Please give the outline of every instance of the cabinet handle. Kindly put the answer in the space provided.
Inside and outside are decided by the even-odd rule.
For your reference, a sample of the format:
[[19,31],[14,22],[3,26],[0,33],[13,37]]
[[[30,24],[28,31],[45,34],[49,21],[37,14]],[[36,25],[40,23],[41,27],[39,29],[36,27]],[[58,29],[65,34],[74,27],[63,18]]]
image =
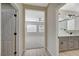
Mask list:
[[63,42],[60,43],[63,44]]

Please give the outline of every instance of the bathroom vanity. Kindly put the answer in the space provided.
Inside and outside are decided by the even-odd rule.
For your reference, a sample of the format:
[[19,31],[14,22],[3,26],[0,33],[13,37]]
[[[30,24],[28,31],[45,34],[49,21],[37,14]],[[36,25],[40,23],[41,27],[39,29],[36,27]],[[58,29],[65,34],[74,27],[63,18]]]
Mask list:
[[59,51],[66,51],[70,50],[79,49],[79,15],[78,17],[79,13],[70,11],[69,11],[62,10],[58,12],[60,13],[58,17],[59,17],[58,22],[58,31],[59,45]]
[[58,37],[59,39],[59,51],[61,52],[62,51],[66,51],[70,50],[79,49],[79,36],[62,36]]

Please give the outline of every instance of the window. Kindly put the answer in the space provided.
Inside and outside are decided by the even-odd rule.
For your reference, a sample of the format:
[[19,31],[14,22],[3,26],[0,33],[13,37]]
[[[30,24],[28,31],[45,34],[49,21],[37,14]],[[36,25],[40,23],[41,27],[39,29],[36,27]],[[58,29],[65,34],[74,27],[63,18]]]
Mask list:
[[39,25],[39,32],[44,32],[44,25]]
[[25,16],[26,28],[27,30],[25,31],[32,33],[30,32],[35,32],[33,33],[37,32],[39,33],[40,32],[44,32],[44,22],[45,12],[44,11],[32,10],[26,9],[25,12]]
[[26,21],[37,22],[40,20],[37,18],[26,18]]
[[37,32],[37,26],[35,25],[27,25],[27,32]]
[[26,21],[31,22],[44,22],[44,19],[42,18],[26,18]]
[[44,18],[38,18],[39,20],[39,22],[44,22]]

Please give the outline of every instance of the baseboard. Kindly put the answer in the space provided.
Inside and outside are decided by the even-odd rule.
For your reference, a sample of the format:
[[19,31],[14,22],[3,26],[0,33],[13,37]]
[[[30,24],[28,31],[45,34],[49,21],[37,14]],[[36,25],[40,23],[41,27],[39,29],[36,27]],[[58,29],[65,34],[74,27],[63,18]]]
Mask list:
[[23,51],[21,56],[24,56],[25,51]]
[[26,50],[38,49],[45,48],[43,47],[39,47],[35,48],[26,48]]
[[[52,56],[48,50],[48,49],[45,48],[45,50],[48,56]],[[22,56],[24,56],[25,51],[23,51]]]
[[48,50],[47,48],[46,51],[48,55],[48,56],[52,56]]

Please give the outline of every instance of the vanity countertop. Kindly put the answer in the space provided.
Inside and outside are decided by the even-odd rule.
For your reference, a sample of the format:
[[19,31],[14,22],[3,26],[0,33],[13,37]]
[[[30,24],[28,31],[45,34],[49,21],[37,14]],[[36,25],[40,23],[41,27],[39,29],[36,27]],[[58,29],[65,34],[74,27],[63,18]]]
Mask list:
[[60,37],[79,37],[79,36],[74,36],[70,35],[72,36],[57,36]]

